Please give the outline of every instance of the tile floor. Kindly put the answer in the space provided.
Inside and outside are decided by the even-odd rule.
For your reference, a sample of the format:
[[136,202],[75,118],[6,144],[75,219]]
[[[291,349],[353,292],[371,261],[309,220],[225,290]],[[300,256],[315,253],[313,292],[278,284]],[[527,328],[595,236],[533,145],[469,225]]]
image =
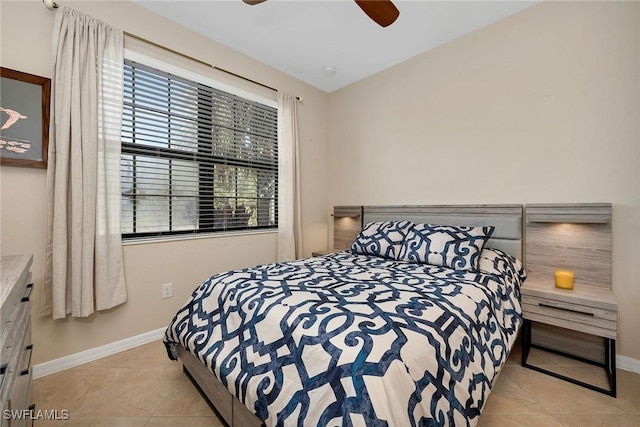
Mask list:
[[[175,426],[208,426],[221,427],[221,423],[182,372],[180,363],[168,360],[162,342],[158,341],[61,372],[34,380],[34,399],[39,410],[68,410],[70,417],[65,421],[35,421],[36,426],[146,427]],[[516,346],[502,371],[486,404],[479,422],[480,427],[539,426],[543,427],[564,426],[586,427],[595,426],[640,426],[640,375],[618,369],[618,399],[613,398],[519,366],[520,352]],[[595,367],[579,367],[571,360],[533,350],[528,362],[539,365],[553,365],[562,371],[591,378],[593,382],[607,381],[602,369]]]

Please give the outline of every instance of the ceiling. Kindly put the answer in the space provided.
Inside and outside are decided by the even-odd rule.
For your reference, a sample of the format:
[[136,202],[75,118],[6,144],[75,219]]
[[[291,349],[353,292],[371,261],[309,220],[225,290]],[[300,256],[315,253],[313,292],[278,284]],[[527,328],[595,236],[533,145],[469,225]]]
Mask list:
[[[443,1],[393,0],[400,12],[399,19],[384,29],[374,22],[351,0],[270,0],[252,7],[241,0],[192,1],[188,0],[159,1],[133,0],[139,5],[268,65],[308,83],[326,92],[334,91],[431,49],[532,6],[539,1]],[[327,67],[332,67],[336,73],[327,72]]]

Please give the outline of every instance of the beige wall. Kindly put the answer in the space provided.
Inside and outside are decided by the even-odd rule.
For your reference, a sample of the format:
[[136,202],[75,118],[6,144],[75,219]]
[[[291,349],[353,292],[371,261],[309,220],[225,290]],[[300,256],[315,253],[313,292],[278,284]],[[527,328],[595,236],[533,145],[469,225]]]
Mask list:
[[[640,3],[544,3],[329,95],[188,31],[128,2],[106,4],[92,1],[64,3],[133,33],[305,98],[299,109],[303,180],[304,254],[326,247],[328,213],[334,204],[517,203],[610,201],[614,203],[613,287],[621,306],[618,353],[640,360],[640,343],[637,338],[640,316],[636,308],[640,300],[640,132]],[[53,321],[34,315],[35,364],[163,327],[199,281],[218,271],[274,260],[275,234],[262,234],[126,246],[124,250],[130,301],[123,306],[85,320]],[[42,285],[46,171],[26,168],[0,167],[0,253],[34,253],[34,283]],[[1,43],[0,62],[1,66],[50,77],[50,39],[53,17],[38,0],[11,2],[0,0]],[[174,298],[160,300],[160,283],[174,282]],[[34,302],[41,301],[38,286]]]
[[[39,317],[35,309],[33,316],[34,363],[37,364],[166,326],[178,308],[199,283],[214,272],[276,260],[276,234],[263,234],[210,238],[125,246],[125,270],[130,300],[122,306],[83,320],[71,319],[56,321]],[[64,5],[77,9],[122,29],[269,85],[303,97],[303,103],[299,105],[299,129],[301,152],[304,253],[309,256],[312,250],[325,248],[327,235],[327,111],[328,95],[300,81],[189,31],[129,2],[80,2],[62,1]],[[1,211],[0,226],[0,254],[34,253],[33,277],[36,288],[34,300],[37,307],[40,302],[40,288],[43,278],[46,170],[2,166],[0,170]],[[5,67],[51,78],[51,37],[54,14],[45,9],[40,0],[13,2],[3,0],[0,4],[1,39],[0,64]],[[173,282],[174,298],[161,300],[161,283]]]
[[640,2],[545,2],[331,94],[329,102],[330,144],[330,205],[358,204],[525,203],[548,202],[613,202],[613,287],[620,306],[618,354],[640,360],[639,316],[640,292]]

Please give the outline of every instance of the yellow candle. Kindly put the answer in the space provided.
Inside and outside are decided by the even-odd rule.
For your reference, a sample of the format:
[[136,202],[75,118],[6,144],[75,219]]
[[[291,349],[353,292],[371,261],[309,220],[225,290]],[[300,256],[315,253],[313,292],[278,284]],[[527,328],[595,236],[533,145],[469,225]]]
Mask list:
[[555,269],[555,286],[559,288],[571,290],[573,289],[574,276],[574,272],[570,270],[559,269]]

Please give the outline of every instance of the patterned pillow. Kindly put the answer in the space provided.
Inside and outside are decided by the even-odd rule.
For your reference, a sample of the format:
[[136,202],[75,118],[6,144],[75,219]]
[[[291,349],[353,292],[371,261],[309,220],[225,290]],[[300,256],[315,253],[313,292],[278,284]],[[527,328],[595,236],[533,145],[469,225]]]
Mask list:
[[480,272],[487,274],[491,274],[510,278],[511,280],[522,283],[527,277],[526,271],[521,261],[509,254],[499,249],[485,248],[482,252],[480,257],[479,268]]
[[495,228],[491,226],[482,227],[464,226],[446,226],[426,224],[415,224],[407,236],[404,242],[398,258],[400,260],[447,267],[455,270],[474,271],[478,269],[480,254],[485,243],[489,239]]
[[366,224],[353,243],[351,247],[351,252],[355,254],[374,255],[392,259],[396,259],[399,253],[402,243],[410,229],[413,227],[413,223],[409,221],[387,221],[383,222],[371,222]]

